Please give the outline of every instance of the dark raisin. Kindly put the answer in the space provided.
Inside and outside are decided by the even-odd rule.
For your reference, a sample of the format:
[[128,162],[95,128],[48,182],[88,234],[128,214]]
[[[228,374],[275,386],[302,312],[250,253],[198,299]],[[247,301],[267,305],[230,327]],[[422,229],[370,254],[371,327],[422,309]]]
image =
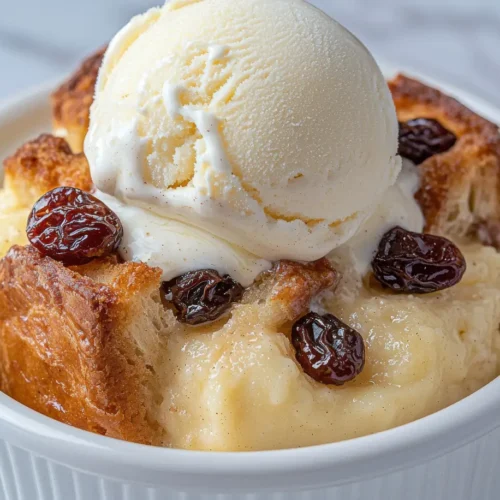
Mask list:
[[166,299],[172,302],[177,311],[179,320],[190,325],[196,325],[218,319],[221,315],[229,309],[232,303],[241,299],[245,289],[228,275],[222,276],[215,270],[200,270],[189,272],[161,285]]
[[423,234],[411,232],[396,226],[384,235],[379,245],[377,253],[372,263],[375,278],[384,286],[398,292],[411,293],[427,293],[434,292],[448,288],[458,283],[462,278],[466,269],[466,262],[464,256],[455,244],[445,238],[428,234]]
[[399,122],[399,155],[410,160],[416,164],[421,164],[427,159],[437,154],[446,152],[453,147],[457,140],[455,135],[444,127],[437,121],[433,119],[422,118],[418,118],[405,122]]
[[365,359],[365,351],[363,338],[358,332],[348,326],[331,314],[321,315],[311,312],[297,321],[292,327],[292,343],[296,352],[296,359],[308,375],[318,382],[325,384],[340,386],[354,379],[363,370]]
[[86,263],[94,258],[109,255],[117,249],[123,236],[122,224],[116,214],[103,203],[92,195],[78,189],[70,187],[59,187],[47,193],[36,202],[29,216],[27,226],[27,236],[31,244],[43,254],[68,265],[77,265]]

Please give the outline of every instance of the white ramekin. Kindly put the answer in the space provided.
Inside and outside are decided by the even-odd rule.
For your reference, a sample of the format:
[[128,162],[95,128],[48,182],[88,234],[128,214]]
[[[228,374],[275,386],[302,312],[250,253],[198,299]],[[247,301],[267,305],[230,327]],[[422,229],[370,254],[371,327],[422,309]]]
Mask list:
[[[67,426],[37,413],[0,393],[0,500],[140,500],[144,499],[189,500],[402,500],[496,500],[500,498],[500,416],[500,377],[468,398],[442,411],[407,425],[374,435],[338,443],[301,449],[247,453],[225,453],[197,452],[149,447],[110,439]],[[0,106],[0,156],[16,147],[25,137],[50,128],[47,101],[51,85]],[[455,95],[482,114],[500,123],[500,112],[480,100],[438,83],[447,92]]]

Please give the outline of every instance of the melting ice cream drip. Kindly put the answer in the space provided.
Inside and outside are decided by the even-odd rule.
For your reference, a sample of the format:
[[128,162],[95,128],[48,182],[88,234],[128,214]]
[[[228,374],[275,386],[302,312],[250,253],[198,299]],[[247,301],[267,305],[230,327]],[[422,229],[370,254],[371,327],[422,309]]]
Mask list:
[[173,118],[181,116],[186,120],[194,124],[205,141],[206,147],[206,153],[201,157],[201,161],[207,163],[218,172],[223,173],[231,173],[231,168],[223,143],[219,128],[220,122],[218,118],[212,113],[191,105],[183,106],[180,102],[180,96],[182,92],[186,90],[182,85],[172,84],[166,82],[163,88],[163,100],[168,113]]

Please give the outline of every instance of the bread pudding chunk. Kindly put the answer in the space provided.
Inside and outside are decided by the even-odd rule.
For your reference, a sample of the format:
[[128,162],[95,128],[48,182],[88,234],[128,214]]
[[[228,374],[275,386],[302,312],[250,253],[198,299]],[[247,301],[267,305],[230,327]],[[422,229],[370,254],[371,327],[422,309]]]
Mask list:
[[[332,220],[326,232],[340,232],[344,242],[327,255],[305,239],[296,242],[312,257],[310,262],[274,257],[254,269],[248,282],[213,265],[194,265],[194,258],[166,279],[164,265],[173,269],[174,239],[160,251],[150,228],[162,225],[155,219],[146,229],[130,223],[136,211],[121,225],[131,254],[144,256],[144,263],[119,256],[120,216],[94,200],[88,162],[83,154],[75,154],[65,140],[45,135],[25,145],[5,162],[6,180],[0,199],[0,222],[3,236],[0,265],[0,389],[38,412],[83,429],[134,442],[187,449],[230,451],[268,450],[322,444],[371,434],[416,420],[460,400],[494,379],[500,372],[500,236],[500,136],[497,127],[437,90],[400,75],[390,82],[397,118],[389,98],[383,130],[389,159],[383,199],[371,200],[370,215],[360,206],[353,219]],[[231,131],[213,120],[212,102],[222,97],[229,114],[248,84],[246,79],[226,94],[227,66],[240,63],[228,49],[190,45],[187,57],[166,67],[150,65],[147,59],[127,60],[140,52],[144,37],[123,38],[124,50],[105,63],[112,91],[121,92],[129,80],[114,78],[112,69],[127,62],[147,66],[147,85],[160,86],[169,114],[155,112],[157,102],[141,102],[141,121],[151,111],[156,128],[166,126],[170,134],[152,143],[145,182],[155,184],[154,196],[165,182],[172,209],[182,189],[189,191],[190,176],[208,184],[197,194],[230,203],[233,212],[245,220],[245,209],[260,206],[260,192],[244,181],[236,191],[225,180],[240,181],[271,160],[282,162],[272,148],[253,151],[263,162],[251,162],[247,173],[237,169],[228,173],[214,155],[215,136]],[[53,98],[57,127],[64,127],[75,151],[79,149],[88,126],[88,111],[102,54],[98,54]],[[295,213],[282,213],[270,202],[262,216],[268,226],[300,227],[301,234],[321,233],[324,222],[313,214],[297,223]],[[272,170],[273,179],[258,179],[269,191],[283,181],[295,199],[309,172],[301,169],[286,177],[277,173],[281,163]],[[156,30],[161,18],[158,10],[138,20],[137,30]],[[184,88],[168,86],[156,73],[172,75],[187,79]],[[208,79],[200,87],[190,80],[186,67],[192,64]],[[191,167],[174,182],[168,177],[179,162]],[[72,194],[59,204],[40,203],[58,193]],[[90,236],[104,218],[107,233],[94,240]],[[130,95],[123,91],[112,106],[130,105]],[[96,127],[93,137],[100,151],[109,152]],[[407,159],[400,175],[396,141],[399,121],[399,153]],[[53,241],[66,243],[62,255],[47,249]],[[281,241],[265,237],[262,244],[274,251]],[[324,188],[335,177],[319,169]],[[163,154],[172,169],[155,168]],[[240,226],[245,241],[255,239],[250,229]],[[28,231],[32,246],[23,231],[34,204]],[[115,164],[117,179],[121,179],[123,165]],[[190,5],[171,12],[182,17]],[[235,160],[238,147],[224,159]],[[198,134],[198,118],[207,126]],[[162,227],[179,228],[185,220]],[[38,241],[39,228],[49,231]],[[240,147],[238,134],[229,141]],[[137,175],[131,162],[127,175]],[[238,204],[240,194],[250,205]],[[122,209],[127,199],[115,201]]]
[[94,99],[95,89],[98,73],[107,47],[103,47],[85,60],[73,75],[53,93],[51,99],[53,119],[54,134],[66,140],[74,153],[79,153],[83,151],[84,140],[88,130],[91,105]]
[[92,187],[88,162],[83,154],[73,154],[66,140],[46,134],[44,134],[36,139],[28,142],[22,146],[10,157],[3,161],[5,175],[3,188],[0,192],[0,255],[5,255],[10,247],[15,244],[24,245],[28,243],[26,232],[26,223],[30,212],[35,202],[48,191],[61,186],[69,186],[86,191],[91,191]]
[[478,223],[486,221],[498,221],[500,212],[500,137],[498,125],[490,122],[439,90],[403,75],[399,75],[388,83],[394,99],[399,122],[406,122],[417,119],[435,120],[451,134],[456,137],[456,142],[452,147],[438,154],[434,154],[417,166],[420,177],[420,187],[416,196],[425,217],[425,232],[459,239],[468,237],[477,227]]

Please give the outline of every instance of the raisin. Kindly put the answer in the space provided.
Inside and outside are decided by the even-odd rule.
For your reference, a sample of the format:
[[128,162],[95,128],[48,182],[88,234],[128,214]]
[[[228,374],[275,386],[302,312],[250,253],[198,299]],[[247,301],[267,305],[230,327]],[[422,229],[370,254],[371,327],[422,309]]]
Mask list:
[[365,350],[363,338],[358,332],[348,326],[331,314],[321,315],[311,312],[294,323],[292,330],[292,343],[296,352],[296,359],[308,375],[318,382],[329,385],[335,385],[340,386],[354,379],[363,370],[365,359]]
[[189,272],[161,285],[165,300],[171,300],[177,311],[178,319],[182,322],[191,325],[197,325],[216,320],[229,309],[232,303],[241,299],[245,289],[228,275],[222,276],[215,270],[200,270]]
[[437,154],[446,152],[453,147],[457,139],[454,134],[445,128],[437,121],[433,119],[422,118],[418,118],[405,122],[399,122],[399,155],[412,161],[417,165],[421,164],[427,159]]
[[86,263],[94,258],[109,255],[117,249],[123,236],[123,228],[118,216],[103,203],[92,195],[78,189],[70,187],[59,187],[43,195],[35,204],[29,216],[27,226],[27,237],[31,244],[41,253],[67,265],[77,265]]
[[445,238],[428,234],[423,234],[411,232],[399,227],[395,227],[384,235],[379,245],[377,253],[372,263],[375,278],[384,286],[389,288],[396,292],[424,294],[438,291],[448,288],[458,283],[462,278],[466,269],[466,262],[464,256],[455,244]]

